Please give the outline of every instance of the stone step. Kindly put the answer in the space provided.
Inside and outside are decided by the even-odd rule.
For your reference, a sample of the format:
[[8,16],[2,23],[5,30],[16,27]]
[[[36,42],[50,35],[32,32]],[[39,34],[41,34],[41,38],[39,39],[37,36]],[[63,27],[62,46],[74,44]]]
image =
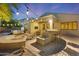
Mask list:
[[66,52],[70,55],[73,56],[79,56],[79,48],[76,48],[70,45],[66,45],[68,46],[63,50]]
[[70,45],[67,45],[67,47],[79,53],[79,48],[76,48]]
[[53,56],[69,56],[69,54],[63,50],[61,52],[51,55]]

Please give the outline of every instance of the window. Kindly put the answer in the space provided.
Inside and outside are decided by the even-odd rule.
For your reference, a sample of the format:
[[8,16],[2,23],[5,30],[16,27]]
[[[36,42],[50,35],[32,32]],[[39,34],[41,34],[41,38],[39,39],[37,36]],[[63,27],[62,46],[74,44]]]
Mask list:
[[68,30],[68,23],[66,23],[64,25],[66,30],[67,28]]
[[77,23],[73,23],[73,29],[77,29],[77,25],[78,27]]
[[38,26],[35,26],[35,29],[38,29]]
[[43,30],[45,30],[45,24],[43,24]]
[[65,25],[64,27],[64,23],[61,23],[60,28],[60,29],[64,29]]
[[73,24],[74,23],[70,22],[68,24],[68,29],[71,29],[69,30],[73,29]]
[[71,22],[61,22],[60,27],[61,30],[77,30],[78,28],[78,23],[75,21]]

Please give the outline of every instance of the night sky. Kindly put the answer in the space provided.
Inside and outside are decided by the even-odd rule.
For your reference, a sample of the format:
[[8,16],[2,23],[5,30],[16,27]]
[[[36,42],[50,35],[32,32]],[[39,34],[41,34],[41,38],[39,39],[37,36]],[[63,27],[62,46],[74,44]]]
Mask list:
[[[37,3],[33,4],[35,3],[28,3],[30,4],[26,4],[31,8],[32,12],[30,10],[28,15],[30,19],[32,17],[33,18],[37,18],[43,14],[46,13],[66,13],[75,14],[79,14],[79,4],[75,3],[71,4],[73,3],[64,3],[66,4],[62,3],[64,4],[60,3],[59,4],[57,3],[58,4],[54,3],[45,3],[47,4],[43,3],[44,4],[40,3],[41,4]],[[27,18],[27,17],[26,13],[27,9],[24,4],[17,4],[17,8],[18,8],[19,15],[16,15],[17,9],[16,11],[16,7],[15,9],[12,5],[10,6],[13,11],[14,11],[13,16],[14,19],[22,19]]]

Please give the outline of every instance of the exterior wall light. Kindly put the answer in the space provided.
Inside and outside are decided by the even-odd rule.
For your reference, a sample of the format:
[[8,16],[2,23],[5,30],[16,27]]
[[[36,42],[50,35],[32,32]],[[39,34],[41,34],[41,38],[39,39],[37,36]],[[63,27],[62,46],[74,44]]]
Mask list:
[[51,20],[48,20],[49,24],[49,29],[53,29],[52,24],[53,26],[53,20],[49,19]]

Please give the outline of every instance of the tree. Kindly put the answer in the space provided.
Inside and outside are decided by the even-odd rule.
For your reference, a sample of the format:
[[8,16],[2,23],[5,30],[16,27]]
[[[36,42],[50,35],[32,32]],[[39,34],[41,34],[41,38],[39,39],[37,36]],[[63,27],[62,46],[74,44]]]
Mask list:
[[0,20],[4,20],[8,22],[11,20],[12,16],[11,9],[10,11],[9,4],[7,4],[3,3],[5,4],[0,4],[0,15],[1,19]]

